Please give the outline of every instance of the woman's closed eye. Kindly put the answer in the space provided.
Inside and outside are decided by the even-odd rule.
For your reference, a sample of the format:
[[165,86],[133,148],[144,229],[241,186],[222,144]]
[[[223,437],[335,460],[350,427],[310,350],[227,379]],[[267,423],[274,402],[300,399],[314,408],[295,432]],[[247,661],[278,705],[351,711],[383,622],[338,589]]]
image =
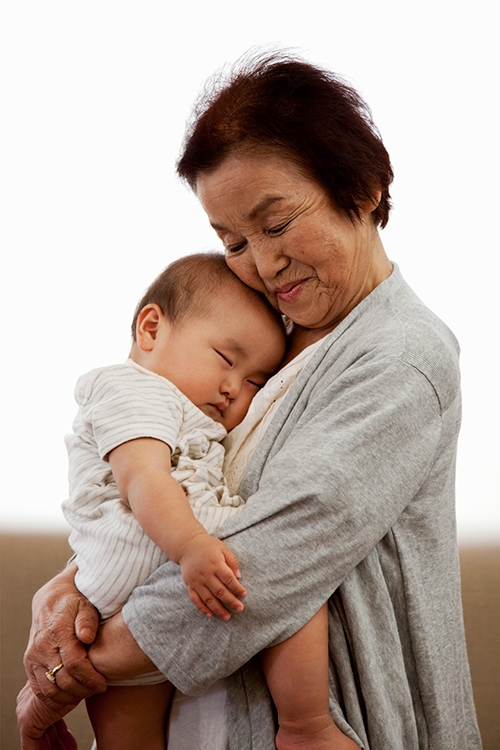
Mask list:
[[272,235],[278,235],[284,231],[291,223],[292,220],[290,220],[285,223],[278,226],[279,227],[274,227],[267,230],[267,234]]
[[225,252],[229,254],[238,252],[239,251],[243,249],[246,245],[246,241],[241,241],[241,242],[231,245],[225,244],[224,247]]
[[[247,240],[242,240],[231,244],[224,241],[224,249],[227,254],[234,254],[244,249],[247,244]],[[265,230],[265,234],[272,236],[278,236],[285,231],[292,222],[292,218],[284,223],[279,225],[280,226],[270,228]]]

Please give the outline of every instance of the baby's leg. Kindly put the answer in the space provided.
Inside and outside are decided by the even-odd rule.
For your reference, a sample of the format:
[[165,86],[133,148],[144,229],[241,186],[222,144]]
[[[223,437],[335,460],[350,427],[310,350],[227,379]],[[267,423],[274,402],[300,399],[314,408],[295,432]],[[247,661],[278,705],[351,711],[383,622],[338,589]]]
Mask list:
[[165,750],[166,718],[172,690],[172,683],[164,682],[159,684],[131,686],[109,686],[105,693],[97,694],[87,700],[87,709],[95,735],[98,750],[161,750]]
[[359,750],[358,745],[341,732],[334,723],[329,711],[328,638],[328,612],[326,603],[315,616],[296,634],[277,646],[264,650],[261,655],[262,662],[268,686],[276,706],[278,714],[279,729],[276,739],[276,747],[280,750],[297,750],[302,747],[311,750]]

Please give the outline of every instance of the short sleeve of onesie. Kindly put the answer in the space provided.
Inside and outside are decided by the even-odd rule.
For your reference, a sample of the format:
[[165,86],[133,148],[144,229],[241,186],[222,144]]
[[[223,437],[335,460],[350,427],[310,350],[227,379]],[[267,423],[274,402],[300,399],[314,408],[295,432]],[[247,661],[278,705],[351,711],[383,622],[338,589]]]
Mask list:
[[82,419],[87,422],[96,441],[98,452],[101,459],[105,459],[111,450],[128,441],[144,437],[154,438],[166,443],[173,453],[176,446],[177,438],[183,419],[182,399],[178,391],[170,382],[152,372],[128,363],[91,371],[78,380],[75,391],[75,397],[80,407]]

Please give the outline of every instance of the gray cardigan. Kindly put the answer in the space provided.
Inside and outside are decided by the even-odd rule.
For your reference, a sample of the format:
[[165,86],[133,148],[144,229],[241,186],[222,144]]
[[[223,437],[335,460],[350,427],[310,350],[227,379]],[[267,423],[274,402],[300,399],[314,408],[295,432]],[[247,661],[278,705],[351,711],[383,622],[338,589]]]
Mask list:
[[447,327],[418,300],[395,266],[393,274],[362,301],[324,341],[289,392],[249,464],[240,493],[248,502],[243,512],[226,522],[218,533],[238,555],[247,593],[244,612],[225,622],[198,614],[189,600],[177,566],[168,562],[134,593],[123,610],[126,623],[143,650],[180,691],[196,695],[219,678],[228,676],[230,749],[274,749],[274,715],[258,657],[260,651],[293,635],[328,599],[330,608],[331,710],[337,724],[366,750],[475,750],[481,747],[473,703],[463,629],[454,503],[455,458],[460,419],[460,394],[457,341]]

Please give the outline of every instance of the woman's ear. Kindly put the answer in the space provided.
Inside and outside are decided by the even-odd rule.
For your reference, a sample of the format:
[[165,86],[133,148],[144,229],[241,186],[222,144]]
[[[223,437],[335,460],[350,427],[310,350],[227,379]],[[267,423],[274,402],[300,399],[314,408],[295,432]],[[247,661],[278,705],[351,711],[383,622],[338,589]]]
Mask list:
[[164,320],[163,313],[158,305],[152,303],[145,306],[140,312],[137,320],[136,335],[136,343],[140,350],[145,351],[152,351],[154,347],[156,339],[158,335],[159,328]]
[[371,199],[361,204],[359,208],[366,213],[369,214],[376,210],[380,203],[382,196],[382,189],[378,189],[373,191]]

